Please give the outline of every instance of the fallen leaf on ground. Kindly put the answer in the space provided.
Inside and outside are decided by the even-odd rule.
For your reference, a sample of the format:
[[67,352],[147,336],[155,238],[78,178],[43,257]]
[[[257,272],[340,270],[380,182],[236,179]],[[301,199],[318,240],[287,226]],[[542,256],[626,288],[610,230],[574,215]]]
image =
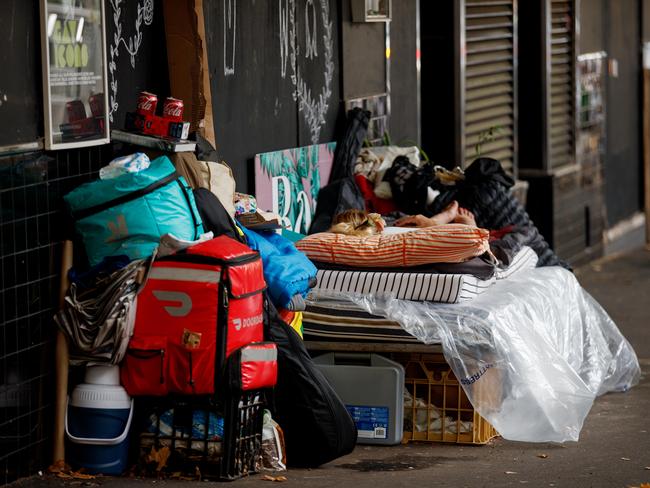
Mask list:
[[287,481],[287,478],[284,476],[278,476],[264,475],[261,480],[277,482],[282,482]]
[[537,457],[544,459],[548,458],[548,455],[546,454],[538,454]]
[[76,471],[68,472],[64,472],[62,471],[57,473],[57,477],[64,479],[76,479],[85,480],[94,479],[97,477],[94,475],[88,474]]
[[505,471],[505,474],[509,475],[518,474],[517,472],[511,471]]
[[167,461],[170,455],[169,447],[165,446],[158,450],[152,446],[151,450],[146,459],[147,463],[157,463],[156,471],[160,471],[167,465]]
[[64,462],[63,460],[58,461],[48,468],[48,471],[53,474],[62,479],[77,480],[88,480],[97,478],[96,475],[89,474],[84,472],[83,468],[77,471],[73,471],[71,467]]
[[66,472],[71,470],[70,466],[66,464],[64,460],[58,460],[50,466],[49,465],[48,471],[51,473],[58,473],[64,471]]
[[97,477],[95,475],[84,473],[80,471],[74,471],[70,473],[73,478],[76,479],[81,479],[85,480],[94,479]]
[[625,457],[621,457],[620,459],[626,461],[630,461],[630,458]]

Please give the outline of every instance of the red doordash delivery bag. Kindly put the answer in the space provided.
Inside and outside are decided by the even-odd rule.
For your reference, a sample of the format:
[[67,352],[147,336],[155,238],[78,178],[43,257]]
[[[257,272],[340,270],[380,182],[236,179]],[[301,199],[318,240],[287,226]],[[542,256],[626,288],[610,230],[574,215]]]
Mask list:
[[271,342],[263,342],[259,343],[251,343],[235,351],[229,359],[224,377],[226,380],[230,389],[236,391],[248,391],[274,387],[277,382],[277,348],[275,343]]
[[121,382],[130,395],[165,395],[169,393],[192,394],[211,394],[215,392],[215,383],[231,353],[252,342],[263,341],[264,294],[265,284],[260,256],[245,245],[225,236],[220,236],[154,262],[145,285],[139,295],[134,333],[121,369]]

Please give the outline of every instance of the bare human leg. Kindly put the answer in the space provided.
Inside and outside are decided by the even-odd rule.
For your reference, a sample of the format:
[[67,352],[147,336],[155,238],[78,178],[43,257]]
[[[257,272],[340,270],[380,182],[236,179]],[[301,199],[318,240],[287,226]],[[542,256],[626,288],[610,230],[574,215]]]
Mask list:
[[415,215],[404,217],[396,221],[394,225],[401,227],[428,227],[447,224],[455,220],[458,214],[458,202],[453,201],[441,212],[429,218],[422,215]]

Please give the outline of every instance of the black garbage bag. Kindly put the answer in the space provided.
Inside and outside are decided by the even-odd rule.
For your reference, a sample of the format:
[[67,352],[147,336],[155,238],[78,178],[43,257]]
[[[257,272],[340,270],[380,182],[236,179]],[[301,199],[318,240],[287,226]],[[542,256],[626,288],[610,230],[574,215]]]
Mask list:
[[419,168],[412,164],[406,156],[397,156],[392,165],[385,173],[383,180],[388,182],[391,188],[392,197],[395,204],[399,210],[408,214],[426,214],[428,189],[433,181],[433,166],[427,163]]
[[353,176],[355,163],[367,134],[367,131],[370,118],[370,112],[357,107],[348,112],[347,117],[345,134],[342,140],[337,141],[333,162],[332,171],[329,181],[330,183],[335,182],[341,179]]
[[316,467],[352,452],[357,441],[357,430],[354,422],[342,401],[313,362],[306,349],[302,340],[295,331],[280,318],[274,307],[269,301],[267,340],[275,342],[278,350],[278,378],[274,393],[273,417],[281,427],[284,433],[288,465],[299,467]]
[[202,161],[206,161],[221,162],[217,151],[211,143],[197,132],[195,135],[196,139],[196,146],[195,153],[197,160]]
[[353,209],[365,210],[365,200],[353,177],[347,177],[326,185],[320,190],[318,196],[316,211],[309,230],[310,234],[327,231],[331,227],[334,217],[338,214],[346,210]]

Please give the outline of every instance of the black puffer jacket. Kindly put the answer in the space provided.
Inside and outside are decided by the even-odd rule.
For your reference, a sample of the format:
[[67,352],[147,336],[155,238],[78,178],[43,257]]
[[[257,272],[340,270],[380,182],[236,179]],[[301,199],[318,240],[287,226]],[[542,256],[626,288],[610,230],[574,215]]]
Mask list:
[[337,214],[350,209],[365,210],[365,200],[354,179],[354,168],[357,158],[367,134],[370,112],[355,107],[348,115],[345,135],[337,144],[332,170],[328,184],[319,190],[316,210],[309,230],[310,234],[327,231],[331,226],[333,219]]
[[457,200],[460,206],[469,209],[474,215],[478,226],[489,229],[499,229],[509,225],[514,225],[518,227],[530,227],[527,240],[524,244],[532,248],[539,257],[538,266],[560,265],[570,270],[569,266],[558,258],[538,230],[523,207],[509,190],[514,184],[513,179],[505,173],[499,161],[489,158],[478,158],[465,171],[465,180],[458,182],[453,186],[445,186],[436,182],[431,186],[441,192],[430,207],[430,215],[438,213],[452,201]]

